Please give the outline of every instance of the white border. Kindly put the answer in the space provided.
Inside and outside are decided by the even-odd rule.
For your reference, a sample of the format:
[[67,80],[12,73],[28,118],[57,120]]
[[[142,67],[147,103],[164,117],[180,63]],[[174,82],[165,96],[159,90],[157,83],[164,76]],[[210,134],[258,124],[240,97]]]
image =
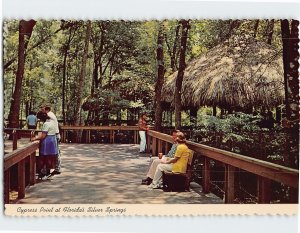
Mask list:
[[[99,18],[103,19],[107,18],[120,19],[138,19],[142,20],[158,18],[176,18],[180,17],[199,18],[290,18],[299,19],[300,9],[300,2],[296,0],[281,1],[279,0],[273,1],[269,0],[259,1],[238,1],[234,0],[230,2],[223,0],[218,1],[176,0],[141,0],[137,1],[129,0],[113,0],[109,1],[99,0],[87,0],[81,1],[77,0],[3,0],[2,17],[7,19],[20,18],[29,19],[27,18],[70,19],[94,19]],[[277,233],[288,232],[295,233],[298,227],[298,216],[213,216],[191,217],[128,217],[76,218],[55,217],[43,218],[15,218],[3,216],[3,203],[1,197],[0,202],[0,232],[7,232],[13,230],[16,232],[32,232],[33,230],[39,232],[93,232],[113,231],[116,232],[152,232],[156,231],[161,232],[200,232],[213,233],[217,232],[244,233],[263,233],[268,232]],[[3,114],[2,110],[3,96],[0,94],[0,114]],[[0,87],[3,94],[3,83],[1,78],[0,83]],[[0,180],[3,181],[3,175],[0,171]],[[3,188],[0,184],[0,192],[3,193]],[[3,166],[2,160],[0,160],[0,167]],[[2,145],[0,145],[0,150],[3,151]],[[2,129],[2,121],[0,121],[0,126]]]

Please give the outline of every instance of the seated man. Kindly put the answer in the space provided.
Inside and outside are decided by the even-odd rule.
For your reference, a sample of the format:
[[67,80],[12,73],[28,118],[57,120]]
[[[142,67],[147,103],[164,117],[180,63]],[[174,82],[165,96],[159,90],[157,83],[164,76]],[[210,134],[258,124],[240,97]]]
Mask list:
[[184,134],[180,131],[177,135],[176,142],[177,140],[178,145],[176,150],[175,157],[166,161],[162,161],[161,164],[158,165],[152,182],[149,186],[149,188],[151,188],[156,189],[161,187],[162,185],[162,177],[163,171],[166,171],[180,173],[186,173],[188,160],[191,154],[191,152],[187,146],[186,144],[186,140]]
[[174,158],[177,146],[176,137],[177,139],[177,133],[181,132],[178,130],[173,130],[172,133],[172,135],[174,142],[170,150],[167,155],[164,155],[161,159],[157,158],[153,158],[151,159],[147,174],[147,178],[142,180],[142,183],[140,184],[147,185],[151,184],[152,181],[157,167],[162,161],[166,161],[169,158]]

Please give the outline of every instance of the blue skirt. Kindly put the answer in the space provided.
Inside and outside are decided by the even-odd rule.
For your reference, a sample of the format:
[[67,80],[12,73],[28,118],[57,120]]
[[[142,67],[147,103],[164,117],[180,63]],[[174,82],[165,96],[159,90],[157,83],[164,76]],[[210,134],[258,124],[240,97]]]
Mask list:
[[43,156],[44,155],[50,155],[57,156],[58,154],[58,148],[56,135],[47,135],[41,142],[40,144],[39,155]]

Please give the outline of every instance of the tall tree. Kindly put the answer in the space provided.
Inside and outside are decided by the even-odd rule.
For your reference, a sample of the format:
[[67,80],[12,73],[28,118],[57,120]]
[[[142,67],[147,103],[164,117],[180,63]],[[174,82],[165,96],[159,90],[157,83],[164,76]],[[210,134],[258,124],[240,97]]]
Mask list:
[[80,115],[81,105],[83,93],[84,81],[86,74],[86,67],[88,55],[88,51],[90,38],[91,30],[91,21],[87,21],[86,26],[86,33],[85,38],[84,49],[81,66],[81,70],[78,84],[77,95],[77,99],[76,101],[74,121],[75,125],[79,125],[80,121]]
[[163,22],[160,22],[158,31],[157,44],[157,77],[155,87],[155,97],[154,101],[155,111],[155,130],[160,130],[161,128],[162,116],[161,95],[162,88],[164,81],[165,66],[164,63],[163,45],[164,39],[164,27]]
[[61,51],[62,49],[63,55],[62,74],[62,110],[63,122],[65,125],[66,121],[66,95],[65,97],[66,91],[66,80],[67,62],[68,52],[70,48],[70,44],[73,36],[76,31],[76,29],[74,29],[71,27],[70,26],[68,33],[69,33],[66,41],[62,46]]
[[24,74],[25,60],[25,56],[26,48],[29,42],[32,32],[34,25],[35,27],[36,21],[32,20],[28,21],[22,20],[19,23],[19,36],[18,57],[18,65],[17,69],[15,87],[11,102],[10,113],[9,111],[8,121],[9,119],[8,127],[17,128],[19,127],[19,116],[21,100],[22,90],[22,83]]
[[[287,140],[290,145],[289,147],[295,146],[298,147],[299,139],[299,72],[298,74],[299,64],[298,62],[299,58],[299,54],[298,50],[299,46],[299,32],[298,27],[300,22],[296,20],[291,20],[291,24],[287,19],[281,21],[281,30],[282,36],[283,54],[284,76],[285,96],[285,100],[286,116],[287,124],[285,125],[288,129],[289,135],[290,140]],[[295,161],[295,158],[292,158],[290,162]]]
[[173,72],[174,72],[178,69],[177,65],[178,49],[179,36],[180,26],[181,26],[180,22],[178,22],[175,29],[175,33],[174,37],[173,44],[172,46],[171,39],[168,39],[168,37],[166,31],[164,32],[164,36],[167,47],[168,53],[170,57],[171,63],[171,67]]
[[254,23],[253,33],[253,37],[256,38],[259,24],[259,20],[255,20]]
[[181,95],[182,83],[186,66],[186,60],[185,62],[186,55],[188,32],[190,28],[189,20],[184,20],[184,18],[181,22],[182,27],[180,48],[179,65],[178,73],[176,78],[175,91],[174,95],[175,115],[175,126],[176,130],[181,128]]
[[272,43],[273,34],[274,30],[274,19],[273,19],[268,22],[266,36],[267,34],[267,43],[271,45]]

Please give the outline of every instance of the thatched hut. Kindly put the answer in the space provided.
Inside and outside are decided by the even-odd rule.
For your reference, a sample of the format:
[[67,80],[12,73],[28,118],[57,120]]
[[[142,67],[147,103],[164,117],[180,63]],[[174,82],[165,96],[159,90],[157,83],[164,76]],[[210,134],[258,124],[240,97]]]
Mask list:
[[[284,95],[283,72],[283,68],[281,52],[276,49],[272,46],[256,40],[252,37],[244,35],[242,36],[235,36],[213,48],[188,64],[184,74],[182,89],[182,104],[184,108],[198,108],[202,106],[217,106],[223,109],[247,109],[261,106],[269,108],[277,105],[283,102]],[[162,101],[166,103],[173,103],[175,84],[177,71],[168,77],[163,87],[163,92]]]

